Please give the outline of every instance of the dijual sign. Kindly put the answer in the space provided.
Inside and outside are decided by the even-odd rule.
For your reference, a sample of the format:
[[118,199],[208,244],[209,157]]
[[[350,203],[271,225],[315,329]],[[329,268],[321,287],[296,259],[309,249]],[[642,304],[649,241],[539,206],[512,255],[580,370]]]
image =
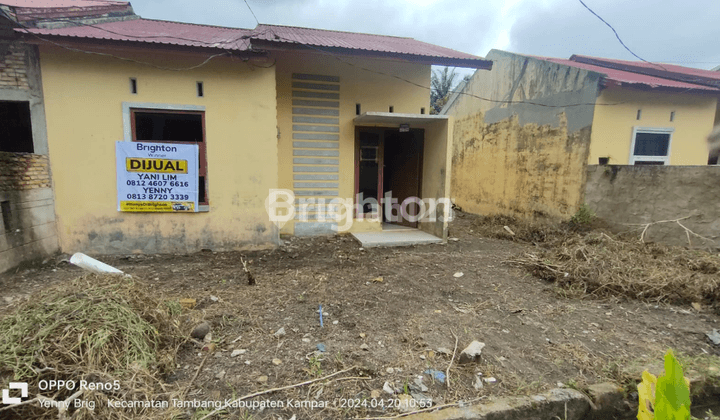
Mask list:
[[116,147],[117,184],[118,198],[118,211],[127,212],[196,212],[198,207],[198,145],[117,141]]

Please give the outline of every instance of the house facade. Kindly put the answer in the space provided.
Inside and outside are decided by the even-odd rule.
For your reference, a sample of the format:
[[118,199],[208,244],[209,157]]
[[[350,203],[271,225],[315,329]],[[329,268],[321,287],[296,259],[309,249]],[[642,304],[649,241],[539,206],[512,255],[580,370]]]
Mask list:
[[[490,69],[491,63],[478,57],[404,38],[266,25],[250,30],[160,21],[125,15],[99,22],[79,22],[63,25],[28,25],[15,31],[39,52],[59,244],[63,252],[110,253],[190,252],[204,249],[223,250],[272,247],[278,243],[280,234],[311,235],[383,229],[383,208],[367,213],[355,207],[358,191],[377,198],[392,189],[403,194],[400,198],[439,199],[449,196],[452,123],[448,116],[429,116],[430,65],[437,64]],[[116,162],[117,141],[169,146],[190,144],[197,146],[197,200],[194,206],[174,201],[165,211],[128,211],[118,185],[121,168]],[[444,238],[447,234],[447,220],[440,218],[414,221],[414,227]],[[166,193],[153,185],[173,176],[157,173],[149,192]],[[273,196],[282,204],[273,208]]]
[[456,204],[468,211],[480,214],[513,214],[525,216],[544,214],[568,218],[583,204],[588,164],[639,165],[707,165],[709,161],[706,137],[712,129],[717,117],[719,90],[715,80],[704,71],[663,65],[664,70],[648,66],[636,66],[623,62],[575,56],[569,60],[521,55],[493,49],[486,57],[495,63],[490,72],[478,72],[450,98],[442,113],[455,117],[453,156],[452,195]]

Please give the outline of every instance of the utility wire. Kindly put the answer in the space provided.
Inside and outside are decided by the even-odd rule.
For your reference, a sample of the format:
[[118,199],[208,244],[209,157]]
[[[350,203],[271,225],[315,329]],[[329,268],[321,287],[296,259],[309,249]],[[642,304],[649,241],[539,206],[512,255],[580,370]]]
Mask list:
[[661,65],[646,60],[639,56],[628,47],[623,41],[613,26],[605,20],[588,6],[583,0],[578,0],[586,9],[611,29],[622,46],[635,57],[640,60],[644,62],[661,68],[666,71],[668,70]]
[[[213,45],[236,42],[241,40],[250,39],[269,33],[273,34],[275,39],[303,46],[329,56],[345,64],[368,72],[393,78],[432,92],[432,87],[420,84],[393,74],[367,68],[344,60],[336,54],[326,49],[280,36],[269,26],[261,32],[253,32],[230,40],[215,42],[211,42],[172,36],[137,36],[114,31],[95,25],[76,21],[66,20],[77,25],[90,27],[120,36],[141,39],[152,39],[156,38],[173,39],[209,45]],[[196,69],[205,65],[213,59],[222,56],[231,56],[231,52],[215,54],[210,56],[202,62],[194,66],[183,68],[173,68],[160,66],[150,63],[106,53],[84,50],[63,45],[28,31],[27,33],[31,34],[41,40],[70,51],[104,56],[168,71],[186,71]],[[620,105],[627,102],[609,103],[580,103],[561,105],[552,105],[529,101],[500,100],[487,98],[463,91],[450,90],[449,92],[493,103],[506,104],[524,104],[550,108],[565,108],[583,106],[607,106]],[[244,0],[256,20],[257,18],[248,3]],[[272,67],[275,63],[269,66],[257,66],[264,68]]]
[[[369,72],[397,79],[417,87],[431,91],[431,87],[420,84],[393,74],[386,73],[381,71],[370,69],[344,60],[337,55],[325,49],[280,36],[270,29],[277,39],[283,40],[310,48],[330,56],[340,62],[350,66]],[[474,98],[488,102],[503,104],[524,104],[550,108],[565,108],[583,106],[611,106],[624,104],[627,102],[607,103],[580,103],[561,105],[552,105],[529,101],[497,100],[484,97],[462,91],[456,91],[452,90],[448,93],[453,93]]]
[[257,26],[258,25],[260,25],[259,21],[257,17],[252,9],[249,4],[247,0],[244,0],[245,3],[247,7],[250,11],[253,17],[255,18]]

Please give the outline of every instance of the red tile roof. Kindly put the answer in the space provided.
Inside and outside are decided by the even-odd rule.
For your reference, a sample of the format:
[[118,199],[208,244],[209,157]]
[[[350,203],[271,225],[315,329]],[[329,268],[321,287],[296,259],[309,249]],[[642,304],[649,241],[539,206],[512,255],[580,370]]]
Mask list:
[[339,50],[351,54],[393,57],[431,64],[439,64],[489,69],[492,65],[491,61],[475,56],[408,38],[270,25],[259,25],[253,30],[191,24],[138,18],[138,19],[91,25],[80,25],[55,29],[32,28],[16,30],[40,36],[71,38],[152,43],[194,47],[215,48],[239,51],[247,51],[254,47],[262,49],[291,48],[299,45],[327,49]]
[[670,90],[675,91],[685,91],[720,92],[720,88],[692,83],[661,77],[591,64],[566,59],[532,56],[539,59],[599,73],[604,76],[606,84],[614,84],[620,86]]
[[21,32],[26,32],[40,36],[53,36],[70,38],[137,42],[192,47],[212,48],[239,51],[245,51],[249,49],[248,39],[252,31],[245,29],[241,29],[144,19],[136,19],[91,25],[82,25],[53,29],[36,28],[24,29],[15,29]]

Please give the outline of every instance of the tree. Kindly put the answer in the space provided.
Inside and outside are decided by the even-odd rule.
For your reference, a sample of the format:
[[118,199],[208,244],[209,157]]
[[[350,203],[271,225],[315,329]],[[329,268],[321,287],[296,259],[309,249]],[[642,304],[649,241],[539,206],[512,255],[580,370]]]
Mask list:
[[458,76],[454,68],[444,67],[443,70],[436,70],[432,72],[431,81],[431,114],[439,114],[448,99],[456,77]]

